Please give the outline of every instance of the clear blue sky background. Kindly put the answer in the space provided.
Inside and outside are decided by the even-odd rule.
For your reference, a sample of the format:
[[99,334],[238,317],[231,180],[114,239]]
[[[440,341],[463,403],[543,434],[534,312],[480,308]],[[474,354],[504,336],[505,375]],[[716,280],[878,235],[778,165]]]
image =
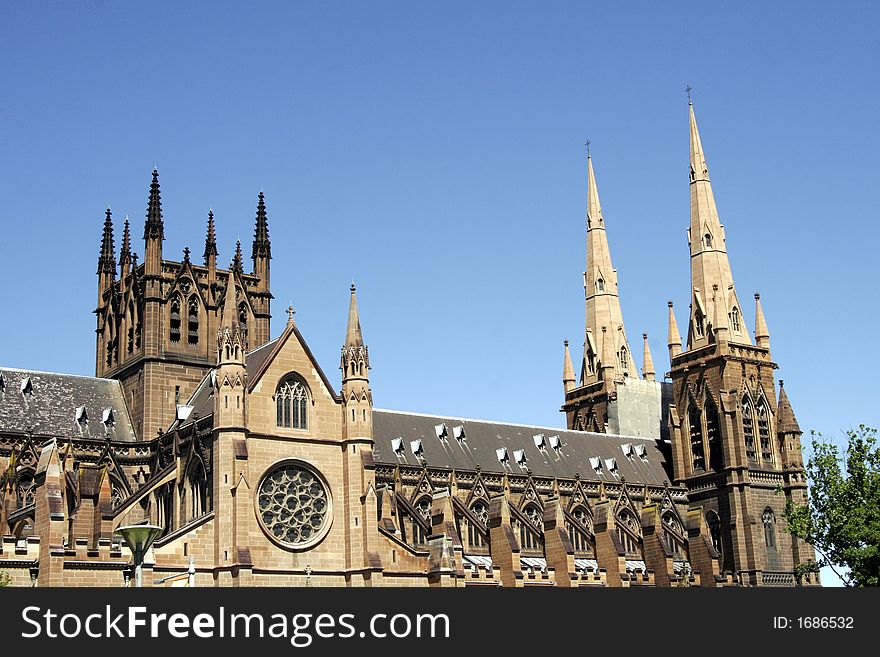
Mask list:
[[876,371],[878,201],[879,177],[878,3],[388,3],[10,2],[0,13],[0,186],[2,365],[85,374],[94,372],[95,273],[104,207],[112,206],[119,248],[122,218],[129,213],[139,255],[151,168],[159,167],[166,229],[165,256],[177,259],[185,245],[202,254],[207,207],[215,208],[221,260],[227,264],[239,235],[249,255],[257,191],[266,191],[272,242],[273,335],[281,329],[290,300],[303,333],[334,382],[352,278],[358,282],[363,326],[371,351],[376,406],[561,427],[562,340],[582,344],[586,138],[590,138],[628,332],[634,347],[647,330],[658,372],[667,371],[666,300],[674,300],[684,329],[689,298],[687,82],[691,86],[740,298],[761,291],[777,363],[803,428],[832,435],[861,422],[879,426]]

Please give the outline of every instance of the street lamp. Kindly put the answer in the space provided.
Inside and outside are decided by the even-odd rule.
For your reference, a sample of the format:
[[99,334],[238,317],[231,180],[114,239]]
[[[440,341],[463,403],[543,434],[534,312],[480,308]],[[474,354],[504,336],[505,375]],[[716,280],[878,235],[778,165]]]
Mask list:
[[164,529],[155,525],[141,524],[120,527],[114,532],[120,534],[133,555],[135,571],[135,587],[142,587],[142,566],[146,552],[148,551],[153,542]]

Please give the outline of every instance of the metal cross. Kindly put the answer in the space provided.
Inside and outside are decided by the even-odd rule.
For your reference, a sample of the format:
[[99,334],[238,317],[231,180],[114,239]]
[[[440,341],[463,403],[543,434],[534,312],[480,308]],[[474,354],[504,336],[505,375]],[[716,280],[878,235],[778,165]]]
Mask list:
[[291,304],[288,308],[287,311],[289,317],[289,321],[292,322],[295,311]]
[[590,157],[590,152],[591,140],[587,139],[585,143],[587,150],[588,157]]
[[692,93],[693,89],[688,83],[685,90],[689,100],[689,103],[692,102]]

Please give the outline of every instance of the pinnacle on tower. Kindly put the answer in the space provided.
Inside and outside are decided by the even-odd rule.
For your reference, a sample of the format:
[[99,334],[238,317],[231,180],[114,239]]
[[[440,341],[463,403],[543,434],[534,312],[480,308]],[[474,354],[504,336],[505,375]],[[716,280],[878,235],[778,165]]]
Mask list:
[[231,271],[241,274],[243,273],[242,253],[241,248],[241,241],[237,239],[235,253],[230,265]]
[[[733,277],[726,249],[725,231],[720,222],[710,181],[707,163],[695,117],[692,102],[689,106],[690,138],[690,198],[691,214],[688,234],[691,254],[691,279],[692,291],[690,325],[687,348],[694,349],[708,345],[711,337],[706,325],[711,320],[717,327],[716,316],[728,328],[727,341],[743,344],[751,344],[751,338],[745,326],[740,304],[735,290]],[[721,306],[716,312],[715,304]],[[712,306],[706,306],[711,300]]]
[[356,293],[356,285],[352,283],[350,289],[351,295],[345,343],[345,348],[356,347],[363,347],[364,345],[359,317]]
[[568,340],[564,340],[564,358],[563,383],[565,391],[567,392],[575,387],[575,376],[570,353]]
[[681,353],[682,349],[682,341],[675,317],[672,301],[668,301],[668,349],[669,347],[670,358],[673,358]]
[[115,276],[116,268],[115,249],[114,245],[112,215],[109,206],[105,212],[105,220],[103,228],[101,248],[98,264],[98,274],[109,274],[111,279]]
[[218,254],[215,230],[214,217],[212,209],[209,209],[205,247],[203,256],[205,266],[209,267],[212,260],[216,267],[216,258]]
[[252,255],[256,269],[256,261],[260,258],[271,259],[271,248],[268,231],[267,215],[264,194],[261,190],[259,193],[253,244]]
[[153,239],[164,240],[164,227],[161,207],[160,188],[158,178],[158,172],[155,167],[152,172],[152,179],[146,217],[144,236],[145,240]]
[[127,215],[125,218],[124,225],[123,236],[120,253],[120,265],[126,269],[123,274],[127,272],[127,268],[131,261],[130,230],[129,219]]
[[[590,343],[589,335],[598,336],[603,331],[601,350],[602,368],[605,372],[602,376],[608,380],[630,376],[634,378],[638,377],[626,336],[618,292],[617,273],[613,265],[591,156],[587,158],[588,175],[587,224],[587,270],[584,277],[586,304],[586,345]],[[601,377],[598,368],[591,372],[589,368],[585,368],[584,384],[594,383]],[[585,353],[584,363],[589,362],[588,354]]]
[[643,333],[642,337],[643,337],[644,348],[643,355],[643,379],[650,381],[655,381],[655,370],[649,346],[647,333]]
[[799,426],[792,407],[784,388],[784,384],[782,380],[779,381],[779,398],[777,410],[777,433],[794,433],[799,435],[803,433]]
[[760,294],[755,292],[756,312],[755,336],[757,346],[768,348],[770,347],[770,337],[760,299]]

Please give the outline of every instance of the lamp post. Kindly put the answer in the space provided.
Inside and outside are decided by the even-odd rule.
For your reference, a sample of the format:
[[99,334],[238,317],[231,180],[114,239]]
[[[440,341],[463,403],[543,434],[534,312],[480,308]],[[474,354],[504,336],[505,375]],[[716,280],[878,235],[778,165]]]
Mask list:
[[153,525],[142,524],[120,527],[114,532],[120,534],[133,555],[135,571],[135,587],[142,587],[142,566],[145,555],[156,538],[161,532],[163,528]]

